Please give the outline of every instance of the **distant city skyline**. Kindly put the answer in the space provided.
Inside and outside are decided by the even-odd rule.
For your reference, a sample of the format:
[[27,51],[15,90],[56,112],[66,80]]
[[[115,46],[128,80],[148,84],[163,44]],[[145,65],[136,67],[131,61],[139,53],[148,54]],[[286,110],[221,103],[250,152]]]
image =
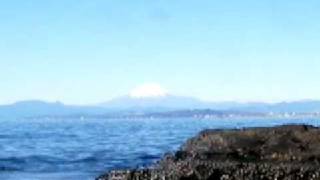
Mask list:
[[33,0],[25,1],[14,0],[0,2],[0,104],[12,103],[17,101],[35,99],[50,101],[59,101],[69,104],[91,104],[106,101],[119,96],[131,95],[138,97],[170,94],[193,97],[208,101],[258,101],[273,102],[311,99],[320,100],[320,50],[320,23],[320,2],[315,0],[300,1],[296,0],[273,0],[213,1],[209,0],[191,1],[170,0],[154,1],[147,0],[127,1],[95,0],[45,1]]

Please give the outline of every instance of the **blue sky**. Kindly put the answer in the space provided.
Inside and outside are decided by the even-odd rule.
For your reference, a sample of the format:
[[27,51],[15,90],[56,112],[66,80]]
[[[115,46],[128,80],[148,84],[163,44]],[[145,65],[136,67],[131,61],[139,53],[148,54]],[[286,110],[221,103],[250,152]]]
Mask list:
[[33,0],[0,1],[0,77],[1,87],[0,104],[29,99],[39,99],[51,101],[59,100],[71,104],[82,104],[98,102],[129,93],[132,88],[148,82],[160,84],[172,94],[191,96],[214,101],[234,100],[241,101],[273,101],[307,99],[320,99],[320,22],[320,0],[260,0],[231,0],[225,1],[205,0],[89,0],[57,0],[53,1]]

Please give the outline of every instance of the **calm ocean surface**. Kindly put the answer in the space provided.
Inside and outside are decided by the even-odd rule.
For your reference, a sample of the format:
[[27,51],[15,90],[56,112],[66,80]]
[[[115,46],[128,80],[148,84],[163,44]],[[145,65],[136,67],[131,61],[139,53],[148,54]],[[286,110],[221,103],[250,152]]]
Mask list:
[[302,123],[320,126],[320,119],[314,119],[222,119],[134,119],[130,120],[116,119],[112,120],[94,119],[89,119],[81,120],[77,119],[59,120],[50,120],[46,119],[38,120],[10,120],[0,119],[0,180],[41,180],[45,179],[54,180],[91,180],[107,170],[118,168],[124,168],[144,166],[156,161],[166,152],[175,151],[186,139],[195,135],[200,131],[207,128],[234,128],[264,126],[272,126],[281,124]]

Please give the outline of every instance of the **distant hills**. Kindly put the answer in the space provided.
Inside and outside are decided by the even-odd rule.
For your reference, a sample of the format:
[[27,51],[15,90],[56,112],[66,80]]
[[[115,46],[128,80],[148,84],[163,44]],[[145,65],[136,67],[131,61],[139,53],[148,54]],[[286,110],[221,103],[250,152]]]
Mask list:
[[125,96],[113,99],[109,101],[99,104],[99,106],[112,109],[133,110],[154,110],[161,111],[183,109],[208,108],[208,104],[195,98],[169,95],[163,96],[148,97],[140,98],[136,97],[132,97],[128,95],[129,96]]
[[212,102],[202,101],[198,99],[190,97],[177,96],[169,95],[158,97],[141,98],[137,98],[126,96],[120,97],[104,103],[99,104],[99,106],[107,108],[120,109],[134,109],[139,110],[143,109],[152,110],[159,110],[157,111],[166,110],[197,109],[207,109],[220,110],[224,111],[226,110],[248,112],[252,112],[267,113],[272,112],[279,113],[292,112],[303,113],[320,112],[320,101],[312,100],[307,100],[287,102],[274,103],[254,102],[249,102],[243,103],[230,101],[228,102]]
[[34,100],[30,101],[22,101],[7,105],[1,105],[0,108],[0,117],[25,117],[48,116],[59,116],[78,115],[82,115],[87,114],[92,115],[99,114],[103,114],[107,112],[105,108],[100,107],[96,106],[80,106],[66,105],[60,102],[46,102],[37,100]]
[[306,100],[302,101],[285,102],[275,103],[247,103],[243,106],[239,106],[236,108],[230,107],[239,111],[252,112],[258,112],[271,113],[269,112],[278,113],[287,113],[285,112],[292,113],[311,113],[320,112],[320,101],[310,100]]
[[255,115],[262,115],[282,113],[316,113],[320,114],[320,101],[310,100],[290,102],[270,103],[249,103],[227,102],[207,102],[199,100],[195,98],[169,95],[164,96],[150,97],[139,98],[128,96],[119,97],[106,102],[95,105],[88,106],[66,105],[60,102],[47,102],[35,100],[31,101],[23,101],[12,104],[0,106],[0,118],[15,117],[40,117],[44,116],[63,117],[77,117],[81,116],[98,117],[128,117],[132,116],[175,117],[183,117],[209,115],[215,116],[236,115],[246,116]]

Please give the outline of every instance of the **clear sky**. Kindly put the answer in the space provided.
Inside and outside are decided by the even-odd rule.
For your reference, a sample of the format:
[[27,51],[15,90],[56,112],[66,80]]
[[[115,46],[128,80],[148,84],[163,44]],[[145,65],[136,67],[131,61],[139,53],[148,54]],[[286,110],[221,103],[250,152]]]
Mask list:
[[224,1],[208,0],[56,0],[52,1],[36,0],[1,0],[0,8],[0,104],[29,99],[39,99],[51,101],[59,100],[70,104],[82,104],[98,102],[129,93],[134,87],[150,82],[159,84],[171,94],[193,96],[212,101],[234,100],[241,101],[273,101],[307,99],[320,99],[320,0],[228,0]]

